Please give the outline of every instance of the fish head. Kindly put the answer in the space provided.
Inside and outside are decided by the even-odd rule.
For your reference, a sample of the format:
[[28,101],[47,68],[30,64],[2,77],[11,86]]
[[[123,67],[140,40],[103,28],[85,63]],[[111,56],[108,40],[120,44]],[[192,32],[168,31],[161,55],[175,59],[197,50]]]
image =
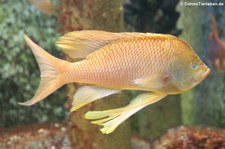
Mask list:
[[180,92],[182,92],[190,89],[194,87],[201,82],[207,77],[210,72],[210,70],[202,61],[192,49],[189,49],[187,50],[181,54],[176,56],[176,58],[171,62],[170,67],[170,73],[172,77],[173,83],[179,91]]

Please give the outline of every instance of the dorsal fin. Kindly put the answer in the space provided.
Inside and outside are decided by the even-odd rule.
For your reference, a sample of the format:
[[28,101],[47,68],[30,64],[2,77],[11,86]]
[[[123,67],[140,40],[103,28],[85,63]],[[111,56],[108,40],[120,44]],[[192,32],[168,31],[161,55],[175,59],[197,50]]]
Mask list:
[[130,33],[126,32],[122,33],[115,33],[102,31],[92,30],[84,30],[82,31],[78,31],[70,32],[64,35],[58,39],[57,43],[56,43],[58,47],[62,49],[64,53],[68,55],[70,57],[75,59],[78,58],[84,58],[91,53],[97,50],[114,41],[119,40],[125,38],[138,37],[145,36],[149,36],[150,34],[151,33],[144,34],[146,33]]

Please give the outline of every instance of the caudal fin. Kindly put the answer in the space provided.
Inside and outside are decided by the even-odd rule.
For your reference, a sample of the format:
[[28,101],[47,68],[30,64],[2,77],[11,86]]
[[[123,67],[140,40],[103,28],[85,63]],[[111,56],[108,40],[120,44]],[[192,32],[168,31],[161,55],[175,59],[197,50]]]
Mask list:
[[54,57],[49,54],[44,50],[36,44],[28,37],[25,34],[25,40],[29,47],[31,48],[40,69],[41,75],[41,80],[38,88],[33,98],[25,102],[19,102],[19,104],[23,105],[28,106],[32,105],[42,100],[49,95],[59,88],[64,84],[61,78],[62,78],[62,74],[60,72],[63,67],[67,62]]

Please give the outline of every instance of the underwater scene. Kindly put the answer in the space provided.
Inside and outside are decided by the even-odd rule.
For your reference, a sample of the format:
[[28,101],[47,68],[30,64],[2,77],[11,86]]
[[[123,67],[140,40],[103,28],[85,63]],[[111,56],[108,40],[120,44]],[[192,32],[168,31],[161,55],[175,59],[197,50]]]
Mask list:
[[0,0],[0,149],[225,149],[225,0],[88,0]]

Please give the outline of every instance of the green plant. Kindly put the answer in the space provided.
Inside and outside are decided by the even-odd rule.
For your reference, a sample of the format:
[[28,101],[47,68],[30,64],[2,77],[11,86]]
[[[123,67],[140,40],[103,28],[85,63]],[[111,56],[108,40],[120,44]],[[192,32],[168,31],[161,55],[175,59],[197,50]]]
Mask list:
[[16,1],[12,0],[0,1],[0,72],[0,110],[1,108],[0,117],[0,126],[9,126],[20,123],[35,122],[43,122],[51,120],[57,120],[65,118],[66,113],[63,107],[65,100],[65,93],[59,92],[47,98],[47,102],[41,102],[32,107],[26,107],[18,105],[17,102],[30,99],[34,94],[39,81],[39,69],[30,50],[26,45],[24,41],[24,33],[29,36],[46,50],[54,55],[59,57],[60,52],[56,50],[55,43],[56,40],[59,35],[56,30],[56,18],[52,15],[47,15],[42,13],[25,0]]

